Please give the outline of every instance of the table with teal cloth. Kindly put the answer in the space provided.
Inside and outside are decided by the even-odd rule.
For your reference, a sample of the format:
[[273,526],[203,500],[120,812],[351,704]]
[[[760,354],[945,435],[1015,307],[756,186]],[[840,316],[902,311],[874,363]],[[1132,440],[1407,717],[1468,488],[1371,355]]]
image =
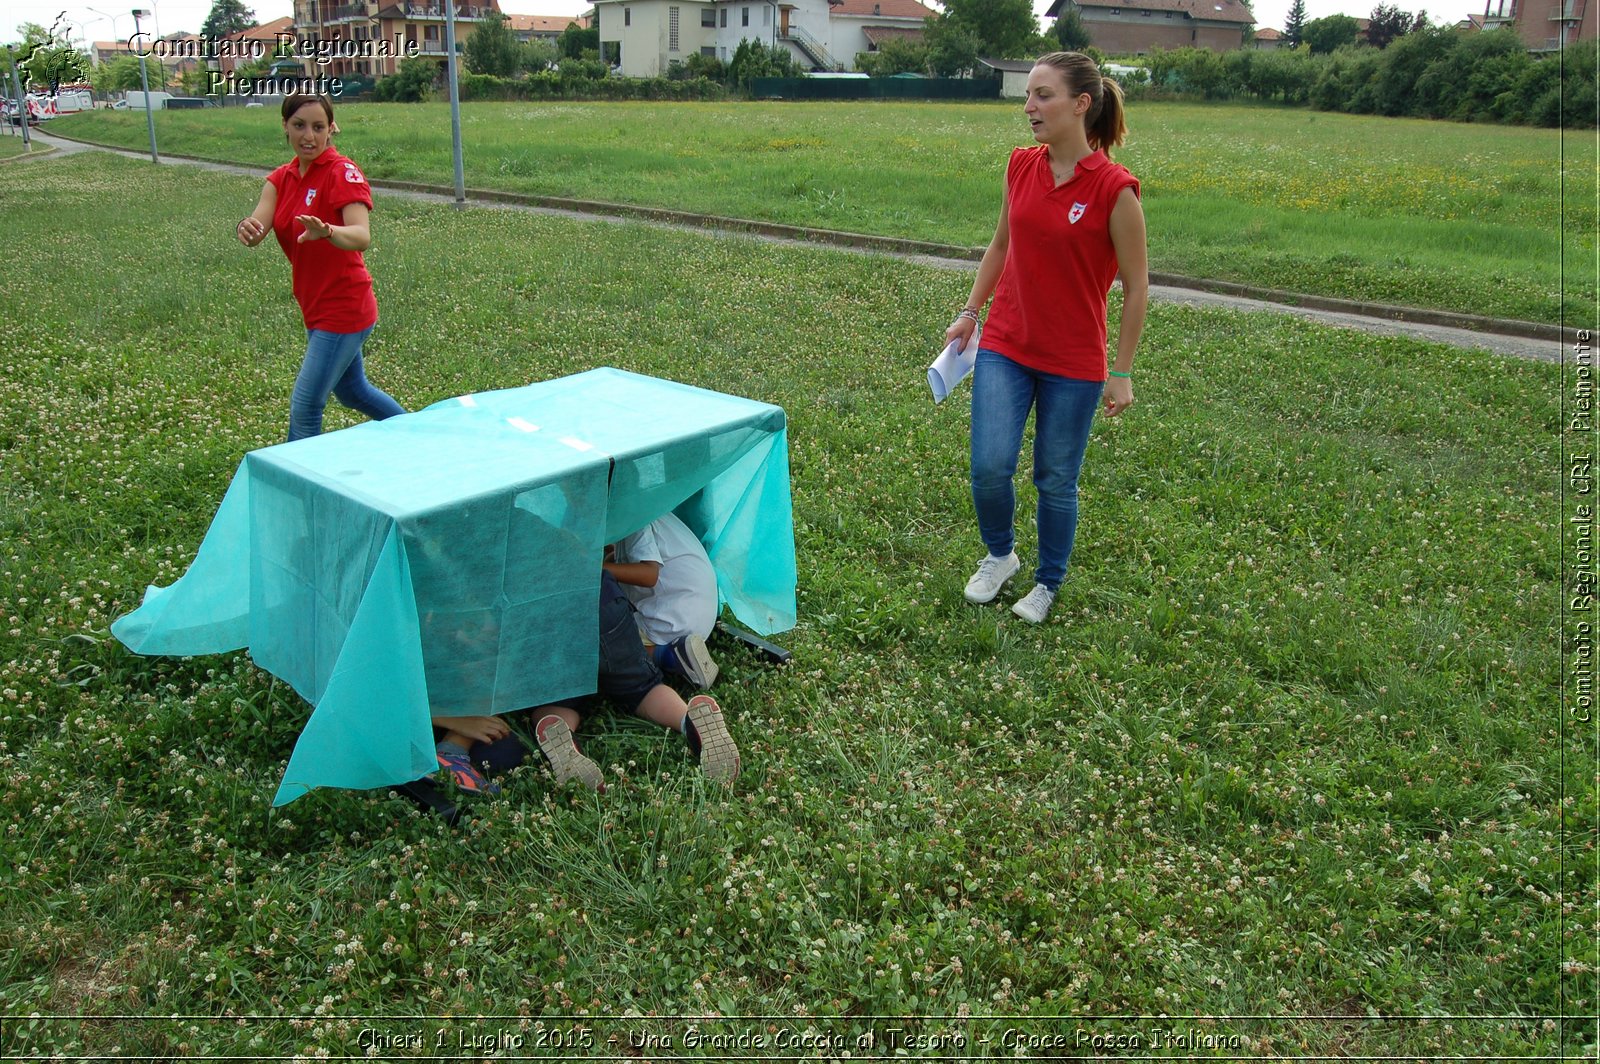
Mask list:
[[111,630],[131,651],[155,655],[199,655],[247,648],[258,665],[287,682],[313,707],[273,800],[281,806],[317,787],[369,788],[404,783],[436,770],[430,716],[500,713],[591,693],[597,676],[597,609],[603,548],[672,511],[702,538],[716,572],[720,597],[737,619],[763,635],[794,626],[796,577],[785,414],[776,406],[605,367],[527,386],[448,399],[414,413],[251,452],[244,457],[188,571],[169,588],[149,587],[140,608],[116,621]]

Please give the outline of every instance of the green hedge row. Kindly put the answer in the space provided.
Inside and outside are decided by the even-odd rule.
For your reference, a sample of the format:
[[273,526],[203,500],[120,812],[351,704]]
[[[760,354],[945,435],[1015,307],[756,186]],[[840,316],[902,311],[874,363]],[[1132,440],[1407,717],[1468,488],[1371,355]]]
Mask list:
[[1358,45],[1319,56],[1304,50],[1214,52],[1191,48],[1154,52],[1145,59],[1149,79],[1133,79],[1126,87],[1131,95],[1194,97],[1209,99],[1246,98],[1300,104],[1327,111],[1545,126],[1593,127],[1600,123],[1600,87],[1597,83],[1597,41],[1586,41],[1553,55],[1532,56],[1514,32],[1480,32],[1427,28],[1403,36],[1382,50]]
[[523,79],[508,79],[488,75],[462,74],[458,83],[461,100],[534,100],[557,99],[642,100],[724,100],[729,95],[722,85],[704,78],[687,79],[568,76],[551,71],[531,75]]
[[[640,79],[607,76],[605,66],[597,62],[563,60],[559,70],[544,71],[518,79],[462,72],[458,85],[461,100],[542,100],[559,99],[642,100],[724,100],[729,91],[719,83],[703,78],[662,78]],[[409,102],[443,97],[441,64],[432,60],[406,59],[396,74],[378,81],[372,96],[380,101]]]

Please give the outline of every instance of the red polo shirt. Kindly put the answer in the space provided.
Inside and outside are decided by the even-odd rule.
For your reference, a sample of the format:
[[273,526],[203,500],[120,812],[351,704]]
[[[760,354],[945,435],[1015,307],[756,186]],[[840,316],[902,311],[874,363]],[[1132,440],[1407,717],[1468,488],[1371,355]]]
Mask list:
[[1079,161],[1071,178],[1057,187],[1049,165],[1047,145],[1014,149],[1007,168],[1009,242],[1004,267],[982,335],[982,346],[1039,371],[1085,380],[1104,381],[1107,375],[1107,295],[1119,268],[1109,232],[1110,214],[1122,189],[1130,187],[1138,194],[1139,182],[1128,170],[1097,151]]
[[274,234],[291,265],[293,293],[301,308],[306,328],[342,333],[360,332],[377,323],[377,308],[371,279],[360,252],[339,249],[326,239],[297,242],[304,228],[295,218],[308,213],[334,225],[343,225],[342,208],[355,202],[373,208],[370,187],[359,169],[330,145],[311,164],[303,177],[296,159],[270,173],[266,180],[276,187],[278,196],[273,223]]

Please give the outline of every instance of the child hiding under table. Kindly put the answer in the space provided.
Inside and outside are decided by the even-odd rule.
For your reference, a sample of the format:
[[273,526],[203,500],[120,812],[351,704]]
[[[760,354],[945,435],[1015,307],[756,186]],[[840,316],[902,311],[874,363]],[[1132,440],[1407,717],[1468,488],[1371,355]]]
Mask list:
[[[684,735],[707,778],[730,784],[739,775],[740,755],[717,702],[707,694],[696,695],[687,702],[663,681],[662,672],[642,643],[632,604],[612,573],[603,571],[600,590],[598,694],[627,711]],[[495,794],[499,789],[477,766],[486,765],[493,771],[505,771],[522,763],[528,751],[503,718],[496,716],[434,717],[438,761],[463,792]],[[525,711],[533,722],[536,745],[548,760],[558,786],[575,779],[593,790],[604,790],[601,768],[578,749],[573,737],[581,722],[580,710],[589,708],[595,696],[586,696],[569,704],[554,704]]]
[[719,601],[715,571],[700,540],[678,516],[668,513],[608,549],[605,568],[621,585],[636,609],[638,627],[656,664],[663,670],[681,674],[703,690],[712,685],[720,671],[705,644],[717,620]]

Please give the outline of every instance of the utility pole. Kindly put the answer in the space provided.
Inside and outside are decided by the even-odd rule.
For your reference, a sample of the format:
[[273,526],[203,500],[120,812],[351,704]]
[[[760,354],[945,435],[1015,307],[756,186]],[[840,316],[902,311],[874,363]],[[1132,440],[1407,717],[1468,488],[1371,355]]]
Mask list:
[[455,22],[455,0],[444,0],[446,23],[447,72],[451,113],[455,193],[457,206],[465,203],[464,174],[458,81]]
[[[153,103],[149,89],[145,54],[141,50],[139,59],[146,113],[152,163],[159,164],[159,158],[153,121]],[[133,9],[131,13],[135,23],[135,38],[141,35],[139,21],[141,17],[149,17],[151,12],[144,9]]]

